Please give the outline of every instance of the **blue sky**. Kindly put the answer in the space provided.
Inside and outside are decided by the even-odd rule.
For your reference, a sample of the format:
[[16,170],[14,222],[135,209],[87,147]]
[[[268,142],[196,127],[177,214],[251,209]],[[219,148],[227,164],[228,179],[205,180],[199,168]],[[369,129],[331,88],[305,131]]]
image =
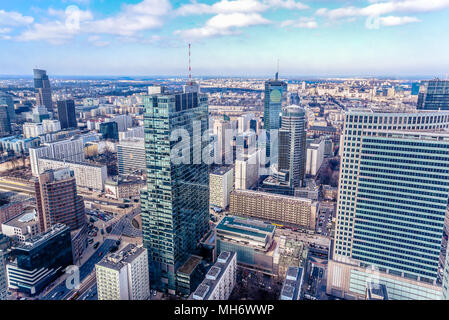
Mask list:
[[449,70],[449,0],[206,0],[129,0],[125,1],[111,0],[0,0],[0,74],[29,75],[34,67],[46,68],[50,75],[187,75],[187,43],[192,43],[192,76],[209,75],[262,76],[274,73],[279,58],[281,76],[330,76],[351,75],[374,76],[433,76],[444,77]]

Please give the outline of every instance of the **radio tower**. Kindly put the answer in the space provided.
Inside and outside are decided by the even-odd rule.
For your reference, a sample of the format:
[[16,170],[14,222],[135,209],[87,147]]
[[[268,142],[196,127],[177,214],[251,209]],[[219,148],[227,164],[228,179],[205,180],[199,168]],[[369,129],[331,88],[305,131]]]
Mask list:
[[190,48],[191,50],[191,45],[189,42],[188,46],[189,50],[189,86],[193,85],[192,84],[191,75],[191,53]]

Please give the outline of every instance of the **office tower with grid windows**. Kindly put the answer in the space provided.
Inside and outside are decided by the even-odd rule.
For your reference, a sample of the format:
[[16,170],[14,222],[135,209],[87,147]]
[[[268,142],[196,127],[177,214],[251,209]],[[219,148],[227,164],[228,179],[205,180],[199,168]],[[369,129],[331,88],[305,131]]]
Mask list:
[[449,110],[449,80],[442,80],[437,79],[429,81],[422,81],[419,87],[417,106],[417,110]]
[[[144,117],[147,189],[141,192],[143,244],[148,250],[151,279],[152,286],[172,294],[177,292],[176,275],[177,271],[197,248],[199,241],[209,229],[209,177],[208,166],[201,158],[201,152],[209,143],[209,139],[203,136],[208,132],[208,104],[207,95],[191,90],[183,93],[161,94],[144,97],[145,113]],[[177,147],[186,151],[188,155],[181,163],[171,160],[171,153],[179,154],[173,149]],[[190,142],[178,137],[171,139],[171,134],[181,134],[188,133]]]
[[327,293],[341,297],[364,298],[366,285],[373,280],[386,286],[390,299],[439,299],[441,295],[441,285],[438,274],[440,261],[444,222],[449,192],[449,134],[446,130],[449,126],[449,112],[385,113],[353,109],[345,115],[344,133],[341,139],[340,151],[341,161],[335,237],[330,251]]

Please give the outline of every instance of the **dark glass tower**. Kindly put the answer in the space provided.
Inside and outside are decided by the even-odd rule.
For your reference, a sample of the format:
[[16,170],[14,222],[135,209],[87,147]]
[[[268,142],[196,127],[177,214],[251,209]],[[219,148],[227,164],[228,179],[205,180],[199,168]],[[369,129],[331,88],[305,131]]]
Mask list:
[[449,110],[449,81],[436,79],[437,80],[426,81],[422,81],[419,90],[417,106],[417,110]]
[[8,112],[7,106],[0,106],[0,136],[5,136],[11,134],[11,124]]
[[57,104],[58,114],[58,118],[61,124],[61,129],[68,128],[76,128],[77,126],[75,110],[75,105],[73,100],[65,100],[63,101],[58,101]]
[[34,84],[36,95],[36,104],[45,106],[49,112],[54,112],[54,109],[52,99],[52,93],[49,79],[47,75],[45,70],[34,69]]
[[267,132],[267,136],[266,155],[268,160],[270,156],[270,142],[269,131],[275,129],[279,129],[281,124],[280,117],[282,109],[282,105],[286,102],[287,98],[287,83],[282,81],[278,80],[278,73],[276,73],[275,79],[266,81],[265,84],[264,107],[264,128]]
[[[145,114],[144,120],[147,181],[147,189],[141,192],[143,244],[149,251],[149,262],[152,287],[171,293],[176,293],[176,279],[177,271],[196,249],[199,241],[209,229],[209,182],[208,165],[201,160],[201,151],[207,146],[209,139],[200,138],[208,128],[208,103],[206,95],[194,92],[163,95],[144,96]],[[170,141],[170,135],[178,129],[182,129],[190,135],[190,143],[183,144],[189,152],[188,159],[179,165],[171,160],[171,154],[173,149],[179,146],[179,140]]]

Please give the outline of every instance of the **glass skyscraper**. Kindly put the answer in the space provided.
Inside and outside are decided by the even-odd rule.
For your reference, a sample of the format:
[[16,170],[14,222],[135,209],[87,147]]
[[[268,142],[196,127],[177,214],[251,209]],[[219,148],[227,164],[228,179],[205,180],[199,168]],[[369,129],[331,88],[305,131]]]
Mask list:
[[449,134],[441,130],[449,128],[449,112],[391,113],[376,113],[369,110],[350,110],[345,117],[344,133],[340,144],[341,162],[335,238],[330,258],[327,291],[331,294],[344,296],[349,295],[359,297],[364,295],[367,281],[374,277],[386,286],[390,299],[439,299],[441,290],[438,278],[438,272],[445,214],[449,195]]
[[287,100],[287,83],[278,79],[278,73],[276,73],[274,80],[269,80],[265,82],[264,101],[264,128],[267,132],[266,153],[267,159],[269,159],[271,152],[269,130],[278,130],[281,125],[281,118],[282,106]]
[[[209,139],[202,137],[208,128],[208,101],[206,95],[194,91],[186,93],[162,94],[143,97],[146,112],[144,117],[147,182],[147,189],[141,192],[143,243],[149,252],[149,262],[151,279],[150,283],[156,288],[174,294],[177,290],[176,279],[177,271],[196,249],[199,241],[209,229],[209,180],[208,165],[201,161],[201,151],[209,144]],[[185,143],[181,147],[189,151],[188,162],[177,164],[170,159],[174,148],[181,143]],[[170,134],[179,128],[190,135],[190,142],[181,140],[171,141]],[[201,147],[200,151],[195,149]]]
[[422,81],[419,89],[417,107],[418,110],[449,110],[449,81],[436,79],[437,80],[426,81]]
[[34,84],[36,95],[36,104],[45,106],[49,112],[54,112],[54,108],[52,100],[52,93],[49,79],[47,74],[45,70],[34,69]]
[[282,112],[281,128],[279,132],[279,152],[278,169],[288,172],[289,184],[291,188],[300,187],[304,186],[306,152],[306,128],[305,112],[304,108],[294,105],[292,105],[285,108]]
[[59,122],[60,121],[61,125],[61,129],[72,128],[76,128],[77,126],[76,116],[75,109],[75,105],[73,100],[65,100],[61,101],[57,101],[58,117]]

